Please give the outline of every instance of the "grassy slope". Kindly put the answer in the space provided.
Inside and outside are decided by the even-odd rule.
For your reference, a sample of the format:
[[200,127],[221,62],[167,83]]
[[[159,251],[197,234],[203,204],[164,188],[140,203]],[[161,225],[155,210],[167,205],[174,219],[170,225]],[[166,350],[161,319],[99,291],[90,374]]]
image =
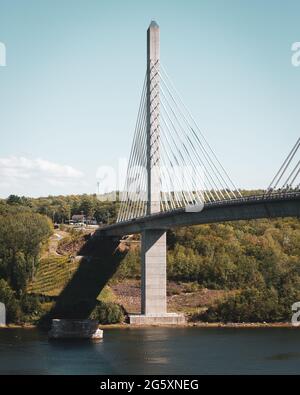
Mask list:
[[[67,256],[60,257],[56,256],[50,256],[41,260],[35,279],[28,287],[28,292],[35,294],[55,297],[59,295],[79,266],[79,260],[72,260]],[[212,291],[196,286],[195,283],[182,283],[168,282],[168,306],[170,311],[184,312],[190,315],[197,314],[206,307],[210,306],[214,302],[227,295],[227,292],[221,291]],[[104,288],[98,297],[98,300],[109,301],[118,303],[124,307],[127,312],[136,313],[140,311],[140,280],[125,279],[117,282],[113,281],[111,285]]]
[[[118,302],[113,292],[109,286],[105,286],[105,282],[112,276],[111,270],[114,266],[114,257],[118,258],[118,252],[112,256],[106,254],[107,249],[101,247],[101,243],[96,242],[97,246],[100,246],[101,253],[94,247],[91,249],[96,251],[94,257],[90,255],[91,251],[82,251],[88,244],[89,236],[81,233],[69,235],[68,234],[56,244],[56,248],[44,252],[34,279],[27,287],[27,293],[48,297],[42,303],[42,308],[45,313],[45,317],[56,316],[66,316],[66,314],[78,314],[78,307],[83,309],[81,313],[83,315],[86,311],[93,310],[94,303],[98,300],[109,302]],[[108,252],[115,251],[115,247],[112,247],[109,242]],[[104,260],[99,257],[103,255]],[[84,306],[80,305],[84,302]]]
[[68,282],[78,267],[80,261],[72,259],[72,260],[67,256],[50,256],[41,260],[34,281],[30,283],[27,289],[28,293],[31,293],[49,296],[57,296],[65,286]]

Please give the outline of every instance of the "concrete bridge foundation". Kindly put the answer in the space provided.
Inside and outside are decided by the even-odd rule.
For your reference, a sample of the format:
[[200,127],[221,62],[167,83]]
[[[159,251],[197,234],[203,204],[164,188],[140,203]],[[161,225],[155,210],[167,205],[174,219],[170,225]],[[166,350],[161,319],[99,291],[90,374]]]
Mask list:
[[147,230],[142,233],[142,246],[141,250],[142,260],[142,272],[141,305],[141,315],[130,315],[130,323],[137,325],[156,325],[162,324],[167,325],[178,324],[182,324],[186,321],[183,315],[174,313],[167,313],[166,268],[166,234],[165,230]]

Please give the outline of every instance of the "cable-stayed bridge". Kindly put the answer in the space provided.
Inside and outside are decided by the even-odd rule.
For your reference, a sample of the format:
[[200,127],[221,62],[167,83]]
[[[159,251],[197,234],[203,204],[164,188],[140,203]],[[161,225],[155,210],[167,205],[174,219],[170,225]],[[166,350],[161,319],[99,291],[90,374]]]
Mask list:
[[141,259],[142,263],[142,314],[138,316],[130,316],[130,323],[142,324],[165,323],[169,324],[182,322],[185,318],[177,314],[167,313],[166,298],[166,230],[172,227],[228,221],[295,216],[300,217],[300,197],[299,184],[300,162],[297,158],[300,142],[299,138],[266,190],[259,195],[245,197],[237,188],[183,102],[174,85],[160,61],[160,37],[159,27],[156,22],[152,22],[147,32],[147,69],[140,102],[135,131],[117,223],[103,228],[100,233],[110,236],[121,236],[137,233],[142,233]]

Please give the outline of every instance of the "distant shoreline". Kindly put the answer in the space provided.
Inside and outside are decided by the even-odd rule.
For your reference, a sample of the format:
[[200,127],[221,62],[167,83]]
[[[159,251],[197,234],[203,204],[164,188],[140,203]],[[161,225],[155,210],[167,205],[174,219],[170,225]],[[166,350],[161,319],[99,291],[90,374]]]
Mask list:
[[[288,322],[280,323],[282,322],[272,323],[211,323],[201,322],[193,323],[189,322],[189,323],[178,325],[132,325],[124,323],[120,324],[110,324],[104,325],[100,323],[99,328],[104,329],[131,329],[160,328],[164,327],[169,328],[205,328],[209,329],[222,328],[230,328],[243,329],[254,328],[252,329],[261,328],[281,328],[300,329],[300,327],[294,326]],[[26,324],[20,325],[14,324],[10,324],[6,326],[0,326],[0,332],[2,328],[3,329],[36,329],[38,325]]]
[[121,324],[101,325],[98,326],[102,329],[126,329],[135,328],[133,329],[144,328],[164,327],[173,328],[209,328],[207,329],[214,328],[249,328],[290,328],[294,329],[300,328],[295,326],[288,322],[283,323],[277,322],[279,323],[211,323],[201,322],[195,323],[187,322],[189,323],[178,325],[137,325]]

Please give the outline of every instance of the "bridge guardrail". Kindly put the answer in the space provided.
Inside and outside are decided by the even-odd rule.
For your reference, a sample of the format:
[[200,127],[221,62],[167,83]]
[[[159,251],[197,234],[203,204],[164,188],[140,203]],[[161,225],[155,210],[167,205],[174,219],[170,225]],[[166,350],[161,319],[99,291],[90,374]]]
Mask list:
[[[280,192],[274,193],[255,195],[246,196],[238,199],[222,200],[206,203],[205,204],[204,208],[207,208],[219,206],[225,206],[234,205],[240,203],[244,203],[256,201],[258,202],[263,200],[265,202],[277,200],[293,199],[300,198],[300,191],[295,191],[291,192],[283,192],[285,193]],[[170,215],[172,213],[176,213],[185,212],[185,208],[179,208],[179,209],[162,212],[144,216],[145,217],[140,217],[117,223],[109,226],[110,227],[120,226],[132,223],[138,221],[142,221],[148,218],[161,217]]]

